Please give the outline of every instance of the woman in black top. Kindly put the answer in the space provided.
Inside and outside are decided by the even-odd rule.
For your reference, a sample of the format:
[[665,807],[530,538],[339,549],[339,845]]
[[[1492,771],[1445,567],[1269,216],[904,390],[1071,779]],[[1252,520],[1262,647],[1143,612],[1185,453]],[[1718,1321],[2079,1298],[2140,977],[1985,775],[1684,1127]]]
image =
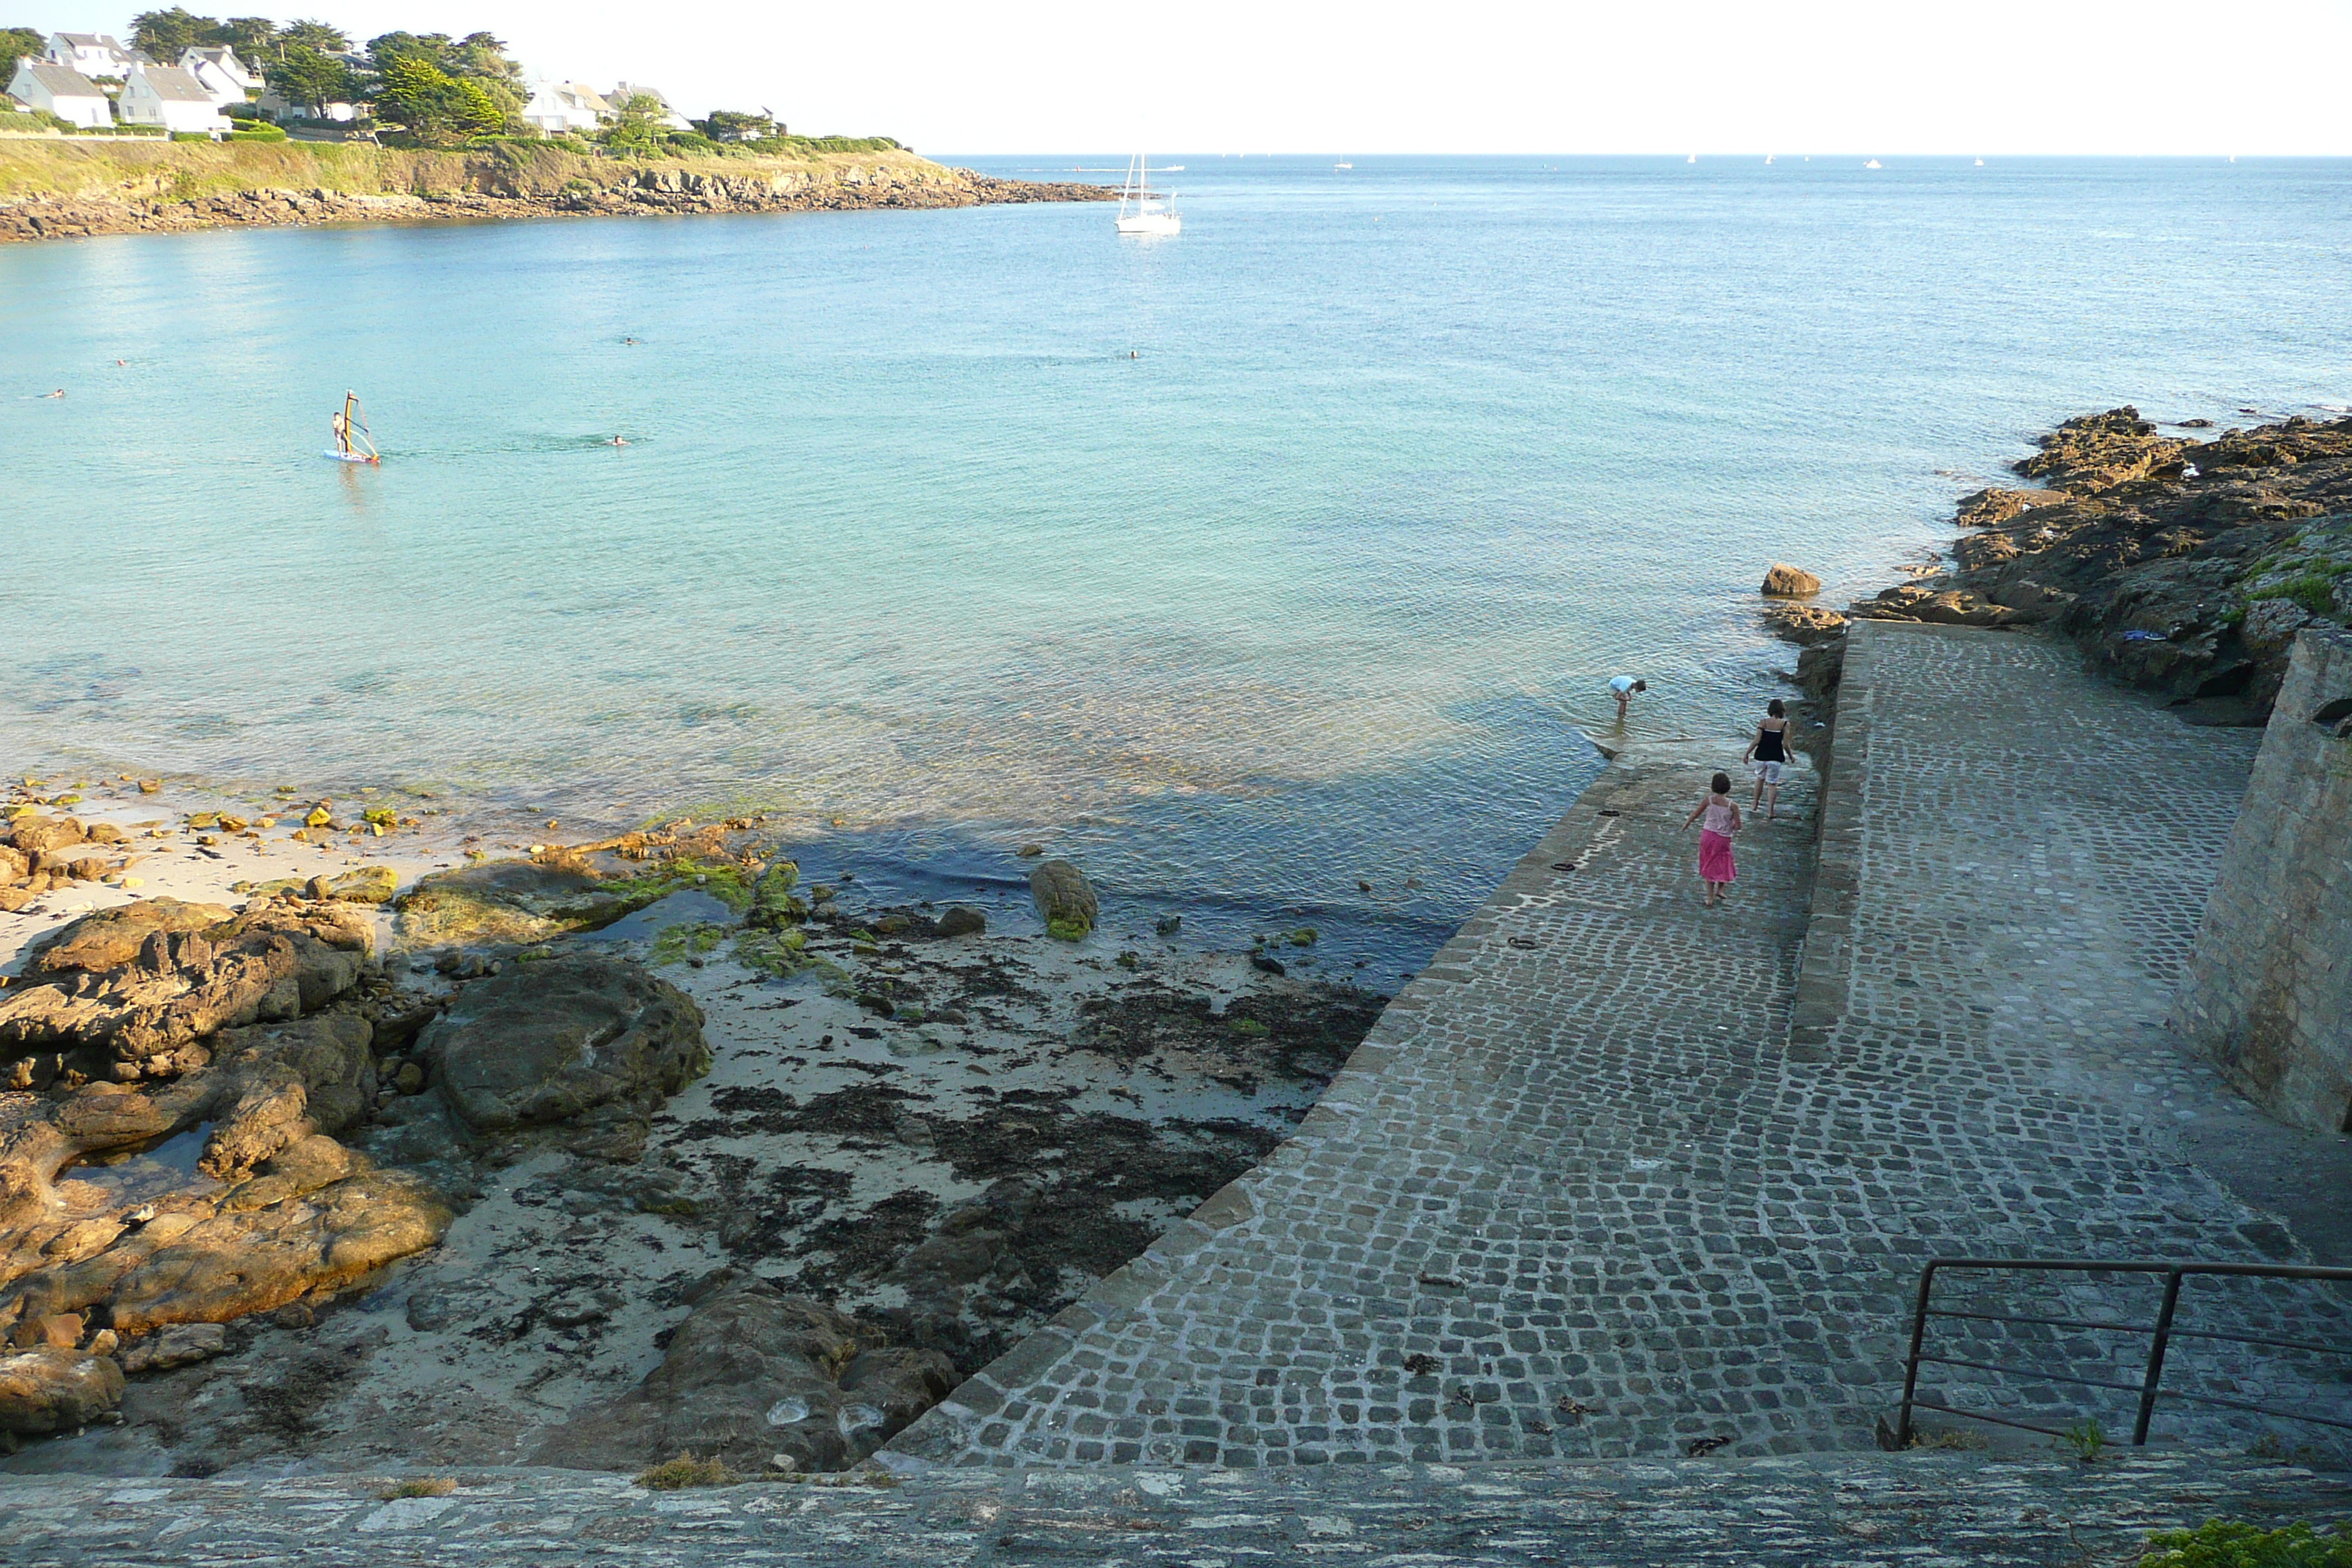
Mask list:
[[1788,724],[1783,702],[1776,698],[1768,704],[1768,717],[1761,721],[1745,757],[1756,780],[1755,807],[1767,811],[1768,821],[1777,817],[1777,795],[1787,759],[1786,742]]

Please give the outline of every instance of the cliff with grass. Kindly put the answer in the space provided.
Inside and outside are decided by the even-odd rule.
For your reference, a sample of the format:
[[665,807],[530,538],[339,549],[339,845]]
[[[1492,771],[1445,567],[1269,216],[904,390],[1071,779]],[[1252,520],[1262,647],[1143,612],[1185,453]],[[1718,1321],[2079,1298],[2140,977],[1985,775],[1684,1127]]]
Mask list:
[[367,144],[296,142],[215,143],[24,138],[0,141],[0,240],[28,240],[230,226],[491,217],[960,206],[994,203],[1109,199],[1117,194],[1091,184],[1047,184],[997,179],[939,164],[886,143],[793,142],[777,151],[636,159],[554,142],[503,141],[451,151],[396,150]]

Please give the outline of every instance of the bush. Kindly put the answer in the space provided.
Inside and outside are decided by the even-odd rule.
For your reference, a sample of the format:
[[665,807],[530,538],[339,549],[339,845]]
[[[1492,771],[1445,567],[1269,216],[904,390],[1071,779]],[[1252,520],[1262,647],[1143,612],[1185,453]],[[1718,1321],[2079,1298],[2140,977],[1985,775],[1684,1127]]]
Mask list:
[[289,140],[287,132],[276,126],[256,122],[230,132],[226,140],[239,142],[283,142]]
[[172,132],[169,138],[175,142],[208,142],[215,139],[209,132]]
[[2352,1537],[2337,1531],[2317,1536],[2307,1522],[2266,1531],[2247,1521],[2215,1520],[2195,1529],[2151,1534],[2138,1568],[2352,1568]]
[[636,1484],[653,1490],[672,1490],[688,1488],[733,1485],[739,1479],[718,1458],[698,1459],[688,1454],[682,1454],[676,1458],[652,1467],[635,1477]]

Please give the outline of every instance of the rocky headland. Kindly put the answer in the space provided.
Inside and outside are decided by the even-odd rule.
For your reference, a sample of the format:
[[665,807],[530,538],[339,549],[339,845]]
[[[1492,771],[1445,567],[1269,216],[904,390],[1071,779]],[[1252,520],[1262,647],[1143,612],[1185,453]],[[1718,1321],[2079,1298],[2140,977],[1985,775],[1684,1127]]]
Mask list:
[[584,155],[551,145],[512,144],[459,153],[399,151],[361,144],[106,142],[15,139],[0,141],[0,242],[231,226],[594,216],[638,216],[937,207],[1116,199],[1116,192],[1095,184],[1024,183],[946,167],[903,152],[645,160]]
[[2253,725],[2266,721],[2299,629],[2352,623],[2352,417],[2323,422],[2299,417],[2204,438],[2204,421],[2162,427],[2127,406],[2067,419],[2012,467],[2026,485],[1984,488],[1958,499],[1949,567],[1929,569],[1839,614],[1798,599],[1776,599],[1764,612],[1780,634],[1806,647],[1798,679],[1816,699],[1834,679],[1838,642],[1848,616],[2047,629],[2075,640],[2117,679],[2167,696],[2190,722]]
[[539,1463],[631,1471],[685,1454],[747,1474],[803,1475],[850,1467],[1265,1154],[1286,1134],[1379,1015],[1382,997],[1286,973],[1313,955],[1313,932],[1283,932],[1253,954],[1188,951],[1171,919],[1125,932],[1076,865],[1040,854],[1015,862],[1031,887],[946,904],[866,898],[849,874],[812,882],[759,821],[684,824],[494,859],[389,806],[168,805],[158,780],[17,787],[1,852],[0,1149],[0,1438],[10,1468],[204,1475],[248,1461],[347,1466]]

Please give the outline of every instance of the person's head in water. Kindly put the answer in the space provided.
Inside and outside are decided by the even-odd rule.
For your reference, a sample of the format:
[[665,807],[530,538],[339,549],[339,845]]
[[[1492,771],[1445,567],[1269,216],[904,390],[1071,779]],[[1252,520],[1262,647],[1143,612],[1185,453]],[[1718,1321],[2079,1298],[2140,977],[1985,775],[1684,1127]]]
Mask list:
[[1727,773],[1719,772],[1713,775],[1711,785],[1712,793],[1718,795],[1727,795],[1730,787],[1730,780]]
[[1785,707],[1783,701],[1779,699],[1774,699],[1768,702],[1768,716],[1774,718],[1785,718]]
[[1637,692],[1646,692],[1646,680],[1637,679],[1633,684],[1631,690]]

